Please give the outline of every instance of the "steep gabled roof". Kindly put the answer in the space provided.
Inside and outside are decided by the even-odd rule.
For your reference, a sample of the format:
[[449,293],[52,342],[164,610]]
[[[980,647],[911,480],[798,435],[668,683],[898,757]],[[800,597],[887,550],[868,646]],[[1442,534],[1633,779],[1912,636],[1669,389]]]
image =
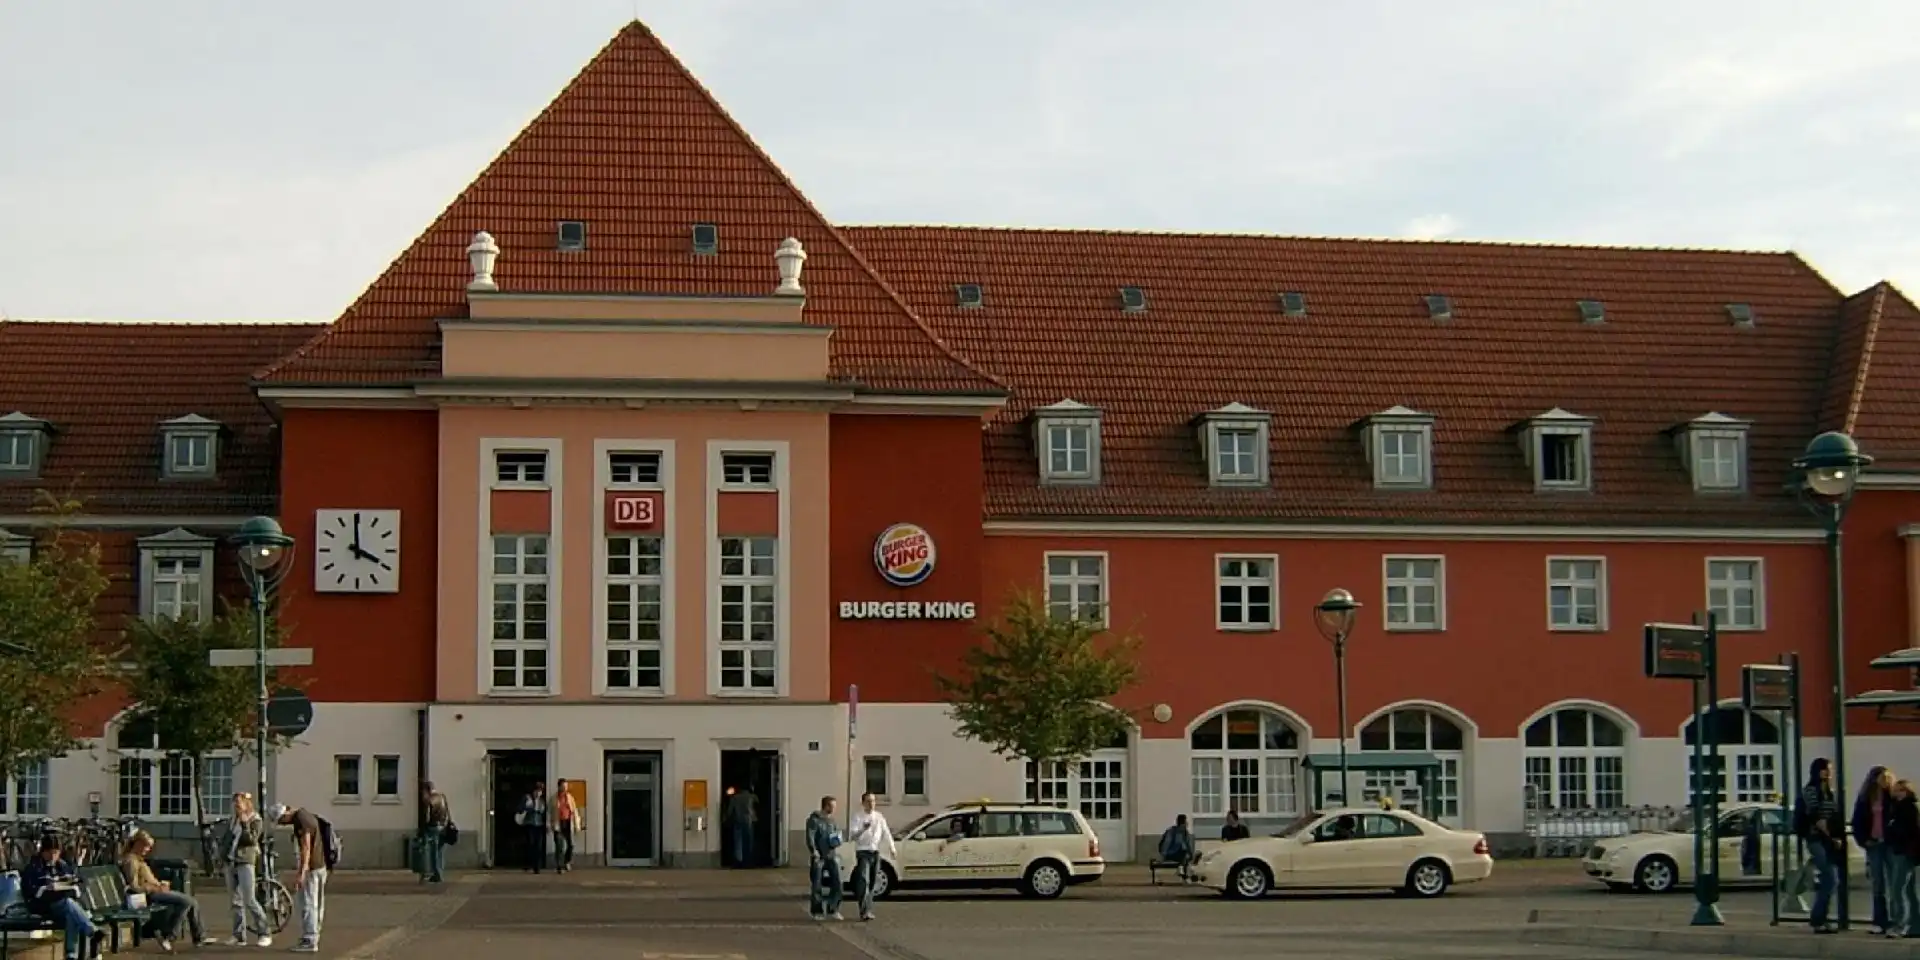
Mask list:
[[[802,281],[808,292],[806,322],[831,326],[834,376],[875,392],[1000,394],[1000,386],[948,350],[837,232],[651,32],[637,21],[623,29],[360,297],[331,328],[259,376],[267,384],[392,384],[437,376],[437,318],[465,315],[466,247],[477,230],[489,231],[503,248],[494,275],[502,291],[742,296],[771,294],[778,280],[772,254],[783,237],[800,238],[808,254]],[[557,224],[566,219],[587,223],[586,250],[557,250]],[[717,255],[695,255],[689,238],[694,223],[716,223],[720,241]]]
[[[1840,293],[1793,254],[1237,236],[903,226],[843,230],[950,343],[1012,384],[1016,395],[986,433],[988,515],[997,517],[1512,523],[1802,523],[1805,515],[1781,489],[1813,426],[1833,347]],[[1233,400],[1273,413],[1269,488],[1210,488],[1191,418]],[[1433,491],[1375,491],[1354,422],[1397,404],[1435,415]],[[1536,494],[1512,425],[1557,407],[1595,419],[1592,494]],[[1103,410],[1101,481],[1088,487],[1038,484],[1029,412],[1065,397]],[[1751,421],[1749,494],[1696,495],[1668,430],[1711,411]],[[1145,312],[1123,312],[1117,291],[1127,285],[1146,291]],[[982,285],[982,306],[958,307],[953,288],[961,282]],[[1451,319],[1434,320],[1423,297],[1433,293],[1451,298]],[[1731,323],[1728,304],[1748,304],[1757,320],[1750,330]],[[1288,290],[1305,294],[1305,316],[1287,316],[1280,298]],[[1582,323],[1581,299],[1604,302],[1605,322]]]
[[[1844,330],[1835,357],[1835,380],[1851,384],[1853,394],[1843,421],[1833,427],[1851,432],[1863,450],[1876,458],[1875,470],[1920,471],[1920,309],[1898,289],[1884,282],[1849,299],[1850,312],[1865,316],[1856,324],[1871,332],[1849,337]],[[1857,302],[1871,300],[1871,308],[1857,306]]]
[[[247,514],[272,512],[276,497],[278,446],[272,418],[247,385],[248,374],[311,338],[322,327],[312,324],[228,324],[5,321],[0,330],[0,417],[17,411],[52,424],[55,431],[40,479],[0,480],[0,514],[26,513],[35,506],[35,490],[78,494],[87,513]],[[162,480],[161,423],[196,414],[224,427],[216,478],[204,481]]]

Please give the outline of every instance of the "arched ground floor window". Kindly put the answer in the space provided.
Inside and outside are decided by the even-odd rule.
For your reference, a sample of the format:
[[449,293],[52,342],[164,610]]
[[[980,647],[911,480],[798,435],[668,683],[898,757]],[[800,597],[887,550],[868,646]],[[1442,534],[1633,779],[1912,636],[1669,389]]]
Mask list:
[[1237,707],[1219,711],[1199,723],[1190,734],[1191,807],[1197,817],[1219,817],[1231,809],[1248,818],[1291,818],[1303,811],[1300,786],[1301,738],[1298,730],[1276,711],[1254,707]]
[[[1428,787],[1432,794],[1426,808],[1449,826],[1459,826],[1461,814],[1461,784],[1465,763],[1464,734],[1459,725],[1443,714],[1423,707],[1409,706],[1394,709],[1371,720],[1360,730],[1359,745],[1362,752],[1416,752],[1433,754],[1440,764],[1439,776]],[[1418,778],[1413,773],[1368,772],[1363,787],[1397,799],[1398,788],[1417,786]]]
[[[1708,719],[1719,745],[1720,765],[1708,778],[1708,785],[1718,793],[1721,802],[1772,802],[1780,789],[1778,764],[1782,733],[1780,725],[1768,715],[1748,711],[1738,704],[1723,704],[1708,711]],[[1697,769],[1693,751],[1696,738],[1697,717],[1689,720],[1683,728],[1682,739],[1687,749],[1688,786],[1691,793]],[[1729,789],[1729,770],[1732,775]]]
[[1606,810],[1626,807],[1626,736],[1621,723],[1597,710],[1569,706],[1544,715],[1528,724],[1524,732],[1524,773],[1528,806],[1542,810]]
[[1074,763],[1050,762],[1043,765],[1027,760],[1025,768],[1027,802],[1079,809],[1101,840],[1104,855],[1111,859],[1124,859],[1130,856],[1131,829],[1128,825],[1128,738],[1123,734],[1103,748]]
[[[130,714],[116,724],[116,809],[120,815],[157,819],[166,818],[191,819],[193,815],[195,775],[193,759],[171,750],[150,718]],[[235,756],[230,750],[206,755],[200,777],[201,799],[207,818],[227,817],[232,814]]]

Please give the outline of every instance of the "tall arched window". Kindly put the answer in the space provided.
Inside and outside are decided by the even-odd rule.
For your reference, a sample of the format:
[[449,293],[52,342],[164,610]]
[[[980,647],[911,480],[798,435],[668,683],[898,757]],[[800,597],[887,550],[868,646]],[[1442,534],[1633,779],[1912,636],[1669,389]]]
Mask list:
[[[1750,712],[1738,705],[1717,706],[1707,714],[1718,743],[1722,766],[1709,780],[1719,794],[1721,802],[1771,802],[1779,789],[1777,762],[1782,736],[1780,726],[1768,715]],[[1696,767],[1692,750],[1696,735],[1696,718],[1689,720],[1683,729],[1682,738],[1686,747],[1690,790]],[[1732,790],[1729,796],[1726,773],[1730,769],[1733,774]]]
[[[1393,710],[1370,721],[1360,732],[1359,745],[1362,751],[1382,752],[1393,751],[1432,753],[1440,764],[1439,778],[1428,788],[1433,792],[1430,808],[1448,825],[1458,826],[1460,812],[1460,787],[1464,758],[1464,736],[1460,727],[1444,715],[1418,706]],[[1385,793],[1391,788],[1417,785],[1415,774],[1367,773],[1364,786]]]
[[1197,817],[1222,816],[1230,808],[1249,818],[1290,818],[1300,813],[1299,769],[1301,757],[1299,732],[1280,715],[1270,710],[1249,707],[1224,710],[1202,721],[1190,734],[1192,810]]
[[1625,775],[1625,734],[1621,725],[1610,717],[1591,709],[1567,707],[1542,716],[1529,724],[1524,733],[1524,770],[1530,805],[1538,809],[1616,809],[1626,806]]

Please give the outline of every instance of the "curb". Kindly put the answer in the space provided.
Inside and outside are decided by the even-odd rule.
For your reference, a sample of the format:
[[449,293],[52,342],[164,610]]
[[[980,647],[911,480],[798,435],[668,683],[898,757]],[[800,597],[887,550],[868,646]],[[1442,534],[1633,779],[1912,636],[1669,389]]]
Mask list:
[[1869,937],[1855,932],[1821,937],[1805,931],[1770,930],[1766,932],[1717,929],[1642,929],[1619,927],[1534,925],[1519,931],[1519,939],[1527,943],[1685,954],[1716,954],[1742,957],[1823,958],[1830,960],[1920,960],[1920,943]]

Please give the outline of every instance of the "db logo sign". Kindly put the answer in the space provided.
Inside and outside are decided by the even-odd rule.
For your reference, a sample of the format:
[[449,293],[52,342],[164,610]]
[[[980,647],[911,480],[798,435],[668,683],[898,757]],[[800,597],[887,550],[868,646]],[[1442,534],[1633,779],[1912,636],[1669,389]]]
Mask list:
[[659,501],[656,496],[649,494],[629,494],[610,496],[610,525],[619,528],[650,528],[658,524]]
[[877,570],[886,581],[895,586],[904,587],[916,585],[926,580],[934,570],[936,563],[936,551],[933,539],[922,527],[908,523],[900,523],[889,527],[880,534],[874,545],[874,559]]

